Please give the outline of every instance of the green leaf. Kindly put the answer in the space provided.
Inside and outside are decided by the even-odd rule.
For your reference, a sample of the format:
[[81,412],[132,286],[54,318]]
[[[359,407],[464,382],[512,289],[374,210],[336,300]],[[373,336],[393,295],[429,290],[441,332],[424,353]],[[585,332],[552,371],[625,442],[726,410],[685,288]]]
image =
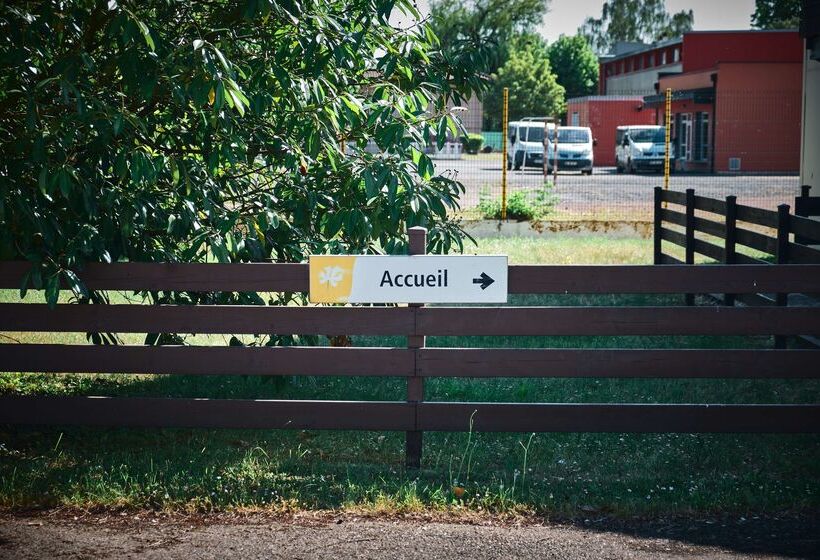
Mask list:
[[372,173],[369,169],[364,172],[363,177],[365,185],[365,191],[368,197],[375,197],[378,193],[378,189],[374,178]]
[[139,20],[136,20],[136,24],[137,24],[142,34],[147,45],[152,52],[156,51],[155,50],[155,44],[148,27],[145,23]]
[[429,180],[434,173],[434,165],[432,161],[427,154],[421,153],[417,164],[418,172],[420,177],[425,180]]
[[60,290],[60,278],[59,274],[52,274],[46,278],[45,285],[45,294],[47,303],[50,308],[54,308],[58,301]]
[[230,262],[230,257],[223,240],[220,238],[212,238],[210,245],[211,251],[214,256],[218,262],[222,263],[226,263]]
[[69,287],[76,296],[89,297],[89,293],[85,285],[73,271],[63,268],[62,273]]
[[445,116],[440,119],[438,123],[436,139],[437,147],[440,151],[444,146],[446,142],[447,138],[448,122],[448,118]]
[[27,293],[30,284],[33,268],[40,265],[36,264],[32,264],[30,269],[25,273],[21,281],[19,291],[20,297],[21,299],[25,297]]
[[354,114],[358,116],[362,113],[362,106],[360,101],[356,97],[351,94],[347,94],[341,97],[343,102]]
[[231,67],[227,60],[223,54],[216,46],[212,46],[212,49],[216,55],[225,71],[229,73],[231,72]]

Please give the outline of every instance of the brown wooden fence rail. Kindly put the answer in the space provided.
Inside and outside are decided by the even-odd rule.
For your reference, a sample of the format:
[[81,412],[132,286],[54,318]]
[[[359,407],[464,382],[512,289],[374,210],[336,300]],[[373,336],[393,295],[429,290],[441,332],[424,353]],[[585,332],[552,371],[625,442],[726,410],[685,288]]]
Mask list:
[[[407,432],[407,465],[419,466],[423,431],[464,431],[471,428],[480,431],[711,432],[768,432],[801,433],[820,431],[820,404],[586,404],[454,403],[425,401],[423,381],[429,377],[791,378],[818,379],[816,349],[591,349],[425,348],[425,335],[727,335],[820,334],[820,309],[808,307],[403,307],[338,307],[86,305],[58,304],[54,310],[40,303],[0,303],[0,331],[57,332],[154,332],[401,335],[409,338],[405,348],[282,347],[112,346],[45,344],[0,344],[0,372],[222,375],[398,376],[409,380],[406,401],[380,402],[104,397],[0,396],[0,423],[105,426],[392,430]],[[508,281],[511,293],[638,293],[810,291],[820,286],[820,264],[760,266],[511,266]],[[80,275],[90,288],[104,290],[307,291],[307,266],[286,264],[132,264],[89,265]],[[0,262],[0,288],[17,288],[27,264]],[[416,248],[424,239],[424,231],[414,232]]]

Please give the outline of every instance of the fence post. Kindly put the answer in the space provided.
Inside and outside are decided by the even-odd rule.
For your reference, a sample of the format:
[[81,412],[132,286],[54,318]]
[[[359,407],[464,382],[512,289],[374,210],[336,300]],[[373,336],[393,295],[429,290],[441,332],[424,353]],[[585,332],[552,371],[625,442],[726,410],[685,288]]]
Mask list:
[[[694,222],[695,200],[695,193],[694,189],[686,189],[686,206],[685,213],[686,219],[685,224],[685,264],[694,264],[694,249],[695,229]],[[685,296],[685,302],[687,306],[693,306],[695,302],[694,298],[694,294],[688,293]]]
[[653,235],[654,253],[654,264],[657,265],[662,264],[662,240],[661,236],[662,222],[662,187],[654,187],[654,208],[653,212],[654,224]]
[[[794,214],[798,216],[809,217],[808,206],[810,195],[811,185],[801,185],[801,192],[800,196],[795,198],[795,209]],[[812,240],[796,235],[794,242],[800,244],[809,244],[818,240]]]
[[[736,238],[737,234],[736,229],[737,212],[736,195],[730,195],[726,197],[725,230],[725,251],[724,264],[735,264],[736,260]],[[726,293],[724,296],[724,305],[731,306],[735,305],[735,294],[730,294]]]
[[[778,206],[776,264],[787,264],[789,261],[789,257],[790,209],[789,204],[782,204]],[[788,306],[788,293],[776,293],[776,306]],[[781,349],[786,347],[786,337],[782,335],[775,335],[774,340],[775,348]]]
[[[418,427],[418,403],[424,400],[424,378],[418,375],[418,349],[425,347],[425,336],[412,335],[407,337],[407,347],[415,352],[414,365],[414,375],[407,378],[407,401],[414,405],[415,427]],[[420,468],[423,443],[423,432],[416,430],[406,432],[406,444],[405,449],[406,467],[411,468]],[[413,227],[408,229],[409,245],[409,255],[426,255],[427,235],[427,229],[423,227]],[[423,304],[409,304],[412,309],[417,310]]]

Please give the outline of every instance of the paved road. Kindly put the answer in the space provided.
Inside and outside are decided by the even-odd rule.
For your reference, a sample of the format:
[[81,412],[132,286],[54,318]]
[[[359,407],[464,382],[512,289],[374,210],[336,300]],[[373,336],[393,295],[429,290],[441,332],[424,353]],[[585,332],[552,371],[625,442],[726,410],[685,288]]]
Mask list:
[[[596,168],[592,176],[566,172],[559,173],[555,193],[558,197],[557,210],[573,214],[588,214],[598,216],[651,219],[653,188],[662,185],[662,175],[643,173],[632,175],[617,174],[614,168]],[[737,195],[739,203],[773,210],[781,203],[793,204],[795,196],[799,195],[799,177],[795,175],[727,175],[675,174],[670,177],[670,189],[682,191],[693,187],[698,195],[723,199],[728,195]],[[469,208],[477,205],[483,191],[500,195],[501,171],[500,163],[484,156],[468,156],[461,160],[436,160],[437,170],[451,170],[466,187],[467,191],[463,199],[463,208]],[[544,177],[539,170],[527,168],[519,171],[509,171],[508,186],[511,191],[523,188],[534,189],[543,185]]]
[[[712,522],[718,533],[704,525],[693,528],[673,523],[638,532],[587,525],[545,525],[457,524],[436,522],[302,518],[286,522],[257,519],[241,522],[235,520],[170,519],[144,514],[123,519],[115,514],[110,517],[87,518],[78,522],[40,517],[0,519],[0,559],[83,558],[98,560],[132,558],[158,559],[171,558],[216,559],[232,558],[255,559],[383,558],[388,559],[495,559],[532,558],[571,560],[630,559],[639,560],[681,558],[740,559],[811,558],[817,554],[817,539],[804,526],[803,533],[794,533],[792,521],[788,529],[776,524],[747,525],[742,529]],[[681,527],[684,534],[674,534],[668,527]]]

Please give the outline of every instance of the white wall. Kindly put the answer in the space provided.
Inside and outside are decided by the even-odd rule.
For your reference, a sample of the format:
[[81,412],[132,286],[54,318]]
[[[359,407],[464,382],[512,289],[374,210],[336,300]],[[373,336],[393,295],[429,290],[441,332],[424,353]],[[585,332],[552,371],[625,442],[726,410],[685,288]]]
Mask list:
[[658,80],[658,76],[659,72],[682,72],[682,63],[665,65],[662,69],[654,68],[637,72],[609,77],[606,83],[606,95],[650,95],[656,93],[654,87]]
[[800,185],[812,185],[811,195],[820,197],[820,61],[811,60],[808,56],[808,51],[805,51],[804,60],[803,108],[802,131]]
[[[468,110],[459,110],[456,114],[461,120],[466,130],[470,133],[479,133],[482,131],[483,115],[483,103],[475,94],[468,99],[466,104],[460,105]],[[449,102],[448,107],[452,109],[453,103]]]

